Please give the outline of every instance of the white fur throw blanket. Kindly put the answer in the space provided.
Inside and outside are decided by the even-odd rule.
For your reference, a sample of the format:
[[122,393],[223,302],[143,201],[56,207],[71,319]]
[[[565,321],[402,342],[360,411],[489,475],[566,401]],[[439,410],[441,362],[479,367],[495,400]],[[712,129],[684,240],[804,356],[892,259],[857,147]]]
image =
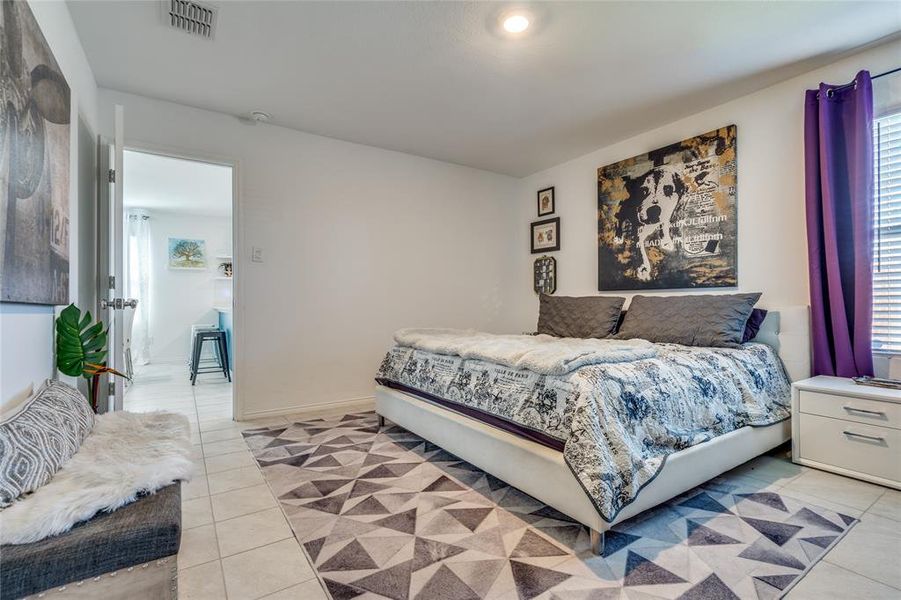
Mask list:
[[398,330],[393,339],[400,345],[438,354],[459,356],[463,358],[487,361],[518,369],[523,369],[546,375],[563,375],[583,366],[606,363],[629,362],[654,357],[657,353],[656,346],[645,340],[635,339],[631,340],[560,338],[547,335],[499,335],[467,330],[433,328],[411,329]]
[[189,480],[193,470],[191,455],[190,426],[185,416],[168,413],[144,413],[114,412],[97,416],[94,428],[79,450],[54,476],[50,482],[0,512],[0,544],[20,544],[33,542],[68,531],[76,524],[92,517],[100,511],[113,511],[135,500],[139,492],[152,493],[178,480]]

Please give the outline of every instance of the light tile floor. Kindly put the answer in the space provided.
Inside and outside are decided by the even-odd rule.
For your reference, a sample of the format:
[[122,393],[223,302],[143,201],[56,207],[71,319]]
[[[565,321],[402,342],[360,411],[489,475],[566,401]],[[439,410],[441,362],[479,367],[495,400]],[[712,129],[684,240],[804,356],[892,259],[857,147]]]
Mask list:
[[[240,431],[253,427],[337,414],[334,410],[238,423],[231,421],[231,387],[209,378],[192,389],[183,367],[146,370],[147,377],[138,377],[125,403],[127,410],[174,410],[186,415],[192,421],[197,473],[193,481],[183,486],[183,536],[179,558],[179,598],[188,600],[215,599],[241,600],[266,599],[324,600],[328,598],[244,443]],[[784,451],[760,457],[738,467],[730,474],[766,484],[766,488],[862,519],[860,523],[787,595],[788,600],[840,599],[901,600],[901,492],[792,464]]]
[[178,557],[179,579],[179,599],[184,600],[235,600],[274,599],[324,600],[328,598],[244,442],[240,432],[250,427],[285,422],[284,418],[238,423],[232,421],[232,386],[216,374],[202,374],[192,388],[184,365],[154,365],[140,367],[124,401],[125,409],[133,411],[168,410],[186,416],[191,423],[196,472],[194,479],[182,487],[182,541]]

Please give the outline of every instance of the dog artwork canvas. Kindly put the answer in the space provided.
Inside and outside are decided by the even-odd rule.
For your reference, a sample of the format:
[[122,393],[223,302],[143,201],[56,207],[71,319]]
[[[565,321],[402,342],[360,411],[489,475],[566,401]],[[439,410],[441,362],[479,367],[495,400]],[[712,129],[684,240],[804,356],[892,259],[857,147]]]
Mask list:
[[725,287],[737,286],[736,127],[731,125],[598,169],[598,287],[599,291]]

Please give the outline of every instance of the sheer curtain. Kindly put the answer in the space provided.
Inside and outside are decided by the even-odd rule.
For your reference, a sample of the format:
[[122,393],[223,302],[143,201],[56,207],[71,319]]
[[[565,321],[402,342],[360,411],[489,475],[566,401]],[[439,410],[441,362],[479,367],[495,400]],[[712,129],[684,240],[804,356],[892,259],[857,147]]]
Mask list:
[[149,364],[151,357],[151,340],[149,330],[150,317],[152,309],[150,301],[151,258],[150,235],[150,217],[144,211],[131,210],[127,212],[126,251],[126,297],[139,299],[134,316],[131,337],[132,361],[137,364]]

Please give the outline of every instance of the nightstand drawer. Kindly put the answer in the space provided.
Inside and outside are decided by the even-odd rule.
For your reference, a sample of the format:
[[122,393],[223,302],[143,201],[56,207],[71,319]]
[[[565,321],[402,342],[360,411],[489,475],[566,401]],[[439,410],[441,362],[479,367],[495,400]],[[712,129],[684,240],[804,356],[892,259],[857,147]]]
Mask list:
[[809,414],[799,414],[800,421],[800,457],[821,463],[895,481],[901,481],[901,431],[889,428],[866,425]]
[[824,416],[854,422],[901,429],[901,404],[844,396],[801,390],[800,395],[800,411],[804,413]]

